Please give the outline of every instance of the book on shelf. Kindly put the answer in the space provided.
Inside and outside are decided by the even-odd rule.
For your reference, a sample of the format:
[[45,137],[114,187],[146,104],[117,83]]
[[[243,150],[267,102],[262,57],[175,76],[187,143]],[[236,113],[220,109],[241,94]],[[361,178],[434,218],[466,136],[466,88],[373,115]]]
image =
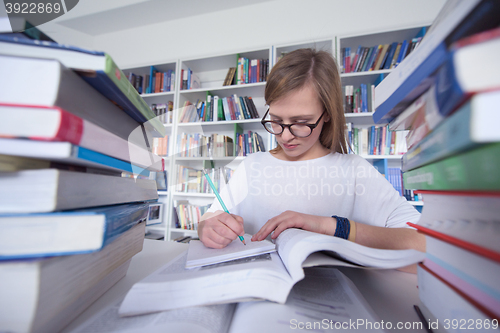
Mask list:
[[218,264],[240,259],[248,258],[250,261],[252,256],[253,257],[263,254],[275,252],[276,248],[275,244],[268,240],[251,242],[251,235],[245,233],[244,237],[246,245],[242,243],[240,239],[236,239],[223,248],[219,249],[208,248],[199,240],[194,240],[189,242],[189,247],[187,253],[186,264],[185,268],[194,268]]
[[440,66],[429,80],[433,81],[429,89],[412,103],[390,123],[391,129],[407,129],[412,131],[408,141],[412,145],[418,142],[472,96],[475,94],[500,88],[500,67],[494,54],[500,51],[500,27],[492,30],[486,31],[461,40],[452,46],[448,59]]
[[236,67],[231,67],[229,68],[223,83],[223,86],[226,86],[233,85],[236,69]]
[[[165,136],[165,128],[154,115],[146,103],[131,84],[126,76],[116,64],[109,54],[104,52],[94,51],[47,41],[40,42],[27,39],[20,39],[10,36],[0,35],[1,53],[9,56],[54,59],[58,61],[65,67],[71,69],[112,104],[118,105],[117,110],[124,112],[135,121],[144,125],[153,136]],[[19,71],[24,66],[20,64],[20,68],[12,68],[13,74],[19,77],[26,77]],[[66,91],[72,91],[76,95],[83,94],[73,87],[68,87]],[[35,72],[32,66],[26,74],[31,77]],[[25,96],[29,94],[24,90],[22,95]],[[50,82],[45,78],[44,83]],[[50,77],[56,77],[49,73]],[[96,123],[104,127],[100,122]],[[113,119],[117,119],[115,114]],[[2,59],[2,63],[6,60]],[[41,72],[40,74],[48,74]],[[30,87],[31,85],[23,86]]]
[[344,113],[351,113],[372,112],[372,108],[374,96],[374,91],[375,85],[371,84],[361,84],[356,88],[352,85],[347,85],[343,87],[344,97],[345,101],[344,106]]
[[189,134],[183,133],[178,135],[176,151],[179,157],[223,157],[234,156],[234,146],[233,139],[229,136],[218,134],[205,135],[198,133]]
[[[263,299],[284,304],[293,286],[305,277],[303,267],[320,265],[386,268],[395,268],[410,265],[423,260],[426,254],[415,250],[386,250],[370,248],[339,238],[310,232],[298,229],[287,229],[275,240],[277,253],[264,254],[250,261],[238,260],[208,269],[185,269],[187,251],[183,253],[148,277],[137,283],[130,289],[120,307],[120,315],[126,316],[193,306],[222,303],[231,303],[251,299]],[[329,255],[320,251],[327,251]],[[154,295],[155,301],[150,299]]]
[[169,101],[166,103],[157,103],[159,104],[153,103],[151,104],[150,108],[163,124],[172,124],[173,122],[173,101]]
[[239,133],[239,130],[243,132],[240,127],[235,134],[235,156],[246,156],[253,153],[261,151],[264,152],[266,151],[264,144],[264,141],[261,135],[256,132],[248,131],[245,133]]
[[[427,35],[423,38],[418,47],[377,86],[376,93],[375,112],[373,116],[375,123],[382,123],[389,122],[398,115],[433,84],[432,75],[450,56],[450,46],[461,39],[486,30],[496,28],[500,22],[498,14],[500,10],[500,3],[492,0],[459,1],[453,8],[447,8],[446,14],[431,26]],[[480,66],[480,62],[466,65],[475,66]],[[486,58],[490,55],[482,54]]]
[[44,141],[62,141],[122,160],[144,168],[158,169],[162,167],[162,161],[158,156],[154,156],[146,147],[137,145],[112,133],[93,123],[55,106],[51,107],[45,107],[14,105],[10,105],[0,102],[0,118],[4,121],[0,122],[0,137],[17,138]]
[[161,138],[154,138],[153,143],[153,153],[160,156],[168,156],[170,155],[169,144],[170,144],[169,140],[170,136],[166,135],[165,137]]
[[390,131],[387,125],[383,126],[356,127],[351,123],[347,123],[351,128],[351,130],[347,132],[347,138],[352,144],[353,153],[363,155],[373,155],[377,156],[384,155],[403,155],[407,151],[405,139],[406,131]]
[[153,178],[156,182],[157,190],[160,191],[168,191],[168,175],[167,171],[163,171],[159,172],[152,172],[152,180]]
[[201,206],[193,204],[190,204],[188,200],[175,200],[174,205],[177,219],[175,221],[175,227],[180,229],[191,230],[197,230],[198,224],[200,222],[203,215],[208,209],[209,205],[205,206]]
[[66,170],[81,170],[80,167],[98,170],[103,173],[119,175],[123,172],[148,177],[150,173],[149,169],[160,171],[165,167],[155,168],[151,166],[147,169],[138,166],[100,153],[95,151],[71,144],[67,142],[52,142],[18,139],[14,139],[0,138],[0,155],[4,155],[4,162],[6,154],[10,156],[9,160],[10,168],[6,169],[2,168],[0,170],[5,171],[9,171],[25,169],[36,169],[56,167],[65,169],[61,165],[67,165]]
[[47,212],[97,206],[139,201],[157,200],[158,196],[155,180],[121,177],[54,169],[40,169],[36,170],[25,170],[9,172],[0,172],[0,213],[24,213]]
[[[141,327],[142,330],[164,332],[190,331],[199,333],[220,332],[230,333],[239,332],[282,332],[301,328],[312,329],[319,326],[321,318],[328,316],[328,324],[325,319],[322,328],[347,327],[350,323],[362,318],[367,322],[372,323],[380,321],[353,282],[337,269],[321,267],[305,268],[305,278],[294,286],[285,305],[269,302],[248,302],[192,307],[154,313],[132,317],[120,317],[119,309],[122,298],[110,304],[78,326],[71,332],[80,333],[86,332],[101,333],[119,332],[125,327]],[[383,332],[373,328],[369,332]]]
[[500,122],[500,115],[497,109],[500,104],[500,90],[475,94],[456,111],[444,120],[412,147],[408,151],[403,157],[402,162],[403,171],[407,171],[455,154],[467,150],[477,147],[481,145],[500,141],[500,134],[497,126]]
[[240,58],[238,54],[235,76],[236,85],[252,83],[264,82],[267,80],[267,76],[269,69],[269,59],[249,59],[245,57],[241,57]]
[[[201,170],[181,165],[178,165],[177,172],[177,176],[176,192],[189,193],[213,193],[212,189],[206,178]],[[218,192],[222,189],[223,184],[227,183],[234,173],[234,170],[227,167],[223,167],[221,168],[215,168],[205,169],[205,171],[209,176]]]
[[[141,125],[125,113],[90,86],[72,71],[68,69],[56,60],[39,59],[4,56],[0,55],[0,72],[5,79],[0,84],[0,101],[5,104],[47,107],[59,107],[81,118],[91,122],[124,139],[128,140],[132,131]],[[30,84],[25,84],[23,77],[30,77]],[[142,142],[133,142],[138,145]],[[21,84],[23,89],[18,88]],[[131,140],[136,139],[132,136]]]
[[0,244],[0,262],[7,260],[68,255],[93,252],[101,250],[124,232],[141,221],[145,221],[148,213],[149,203],[138,203],[122,204],[61,212],[33,214],[20,214],[0,215],[0,233],[2,237]]
[[500,162],[500,143],[493,143],[478,147],[417,168],[403,173],[404,184],[406,189],[435,190],[460,190],[493,191],[500,189],[500,176],[498,165]]
[[126,275],[132,257],[142,250],[146,223],[142,222],[129,229],[101,250],[93,253],[45,258],[5,261],[0,263],[0,277],[5,287],[0,288],[0,330],[7,332],[59,332],[117,282]]

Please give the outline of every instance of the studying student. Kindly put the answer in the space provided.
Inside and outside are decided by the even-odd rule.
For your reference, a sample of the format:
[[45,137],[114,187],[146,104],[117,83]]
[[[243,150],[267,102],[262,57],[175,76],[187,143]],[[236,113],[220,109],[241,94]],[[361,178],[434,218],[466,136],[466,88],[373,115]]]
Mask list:
[[298,228],[324,234],[338,236],[369,247],[391,249],[416,249],[425,252],[425,238],[415,230],[407,227],[406,222],[417,223],[420,215],[369,162],[355,154],[348,154],[348,145],[345,138],[345,125],[340,76],[334,59],[329,53],[310,49],[299,49],[288,54],[275,65],[269,75],[265,89],[265,100],[269,107],[262,121],[267,131],[276,136],[278,147],[269,152],[259,152],[249,155],[238,167],[226,187],[221,190],[221,196],[231,214],[225,213],[217,199],[203,216],[198,228],[199,239],[209,248],[222,248],[244,233],[253,234],[252,241],[262,240],[270,235],[274,239],[286,228]]

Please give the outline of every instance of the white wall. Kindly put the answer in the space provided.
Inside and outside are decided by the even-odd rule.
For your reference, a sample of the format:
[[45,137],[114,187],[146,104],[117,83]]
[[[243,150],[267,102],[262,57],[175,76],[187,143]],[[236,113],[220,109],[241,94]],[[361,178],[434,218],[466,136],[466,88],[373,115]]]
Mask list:
[[[275,0],[226,10],[193,16],[188,19],[174,19],[161,23],[93,37],[91,45],[87,38],[81,40],[81,47],[89,47],[108,52],[122,68],[165,62],[183,58],[195,58],[218,54],[248,50],[280,44],[327,38],[338,35],[362,34],[386,30],[430,24],[444,4],[445,0]],[[170,13],[157,13],[168,17]]]

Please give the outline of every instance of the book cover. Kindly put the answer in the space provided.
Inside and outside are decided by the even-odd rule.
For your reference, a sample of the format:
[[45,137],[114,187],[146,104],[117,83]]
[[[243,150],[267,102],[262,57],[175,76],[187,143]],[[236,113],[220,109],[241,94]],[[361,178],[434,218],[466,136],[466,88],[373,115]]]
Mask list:
[[3,240],[0,244],[0,261],[31,258],[71,255],[98,251],[136,224],[146,219],[150,203],[133,203],[62,212],[33,214],[0,215],[0,231]]

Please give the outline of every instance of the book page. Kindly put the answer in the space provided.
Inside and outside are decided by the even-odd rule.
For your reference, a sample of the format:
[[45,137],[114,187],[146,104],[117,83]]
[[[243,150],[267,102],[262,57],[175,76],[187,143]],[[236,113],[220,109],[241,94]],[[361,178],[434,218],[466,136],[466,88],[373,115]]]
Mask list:
[[[404,267],[422,261],[425,257],[425,253],[414,250],[388,250],[371,248],[336,237],[319,234],[299,229],[287,229],[280,234],[276,241],[277,251],[294,282],[301,280],[303,276],[302,266],[307,257],[311,254],[316,252],[323,251],[350,262],[356,267],[366,267],[383,268],[387,269]],[[339,261],[332,261],[332,265],[337,265]]]
[[185,269],[187,250],[175,259],[133,286],[128,293],[123,302],[120,309],[120,315],[127,316],[191,306],[233,302],[251,298],[256,299],[267,299],[284,303],[293,283],[277,253],[270,253],[199,268]]
[[275,244],[268,240],[256,242],[251,241],[251,235],[245,233],[244,237],[246,245],[241,242],[238,238],[229,244],[225,248],[219,249],[207,248],[200,240],[193,240],[189,242],[189,246],[186,264],[186,268],[191,268],[214,264],[247,257],[276,251]]
[[380,322],[373,311],[352,282],[343,274],[335,268],[307,268],[305,278],[294,286],[285,304],[278,304],[266,301],[249,303],[239,303],[234,314],[229,332],[247,333],[262,332],[289,332],[295,330],[304,330],[318,332],[345,331],[350,330],[355,331],[384,332],[379,328]]
[[226,333],[230,325],[236,304],[215,305],[200,307],[193,307],[155,313],[138,316],[124,318],[119,316],[118,311],[122,298],[117,302],[113,303],[99,312],[75,329],[70,333],[114,333],[116,332],[125,333],[164,332],[203,333]]

